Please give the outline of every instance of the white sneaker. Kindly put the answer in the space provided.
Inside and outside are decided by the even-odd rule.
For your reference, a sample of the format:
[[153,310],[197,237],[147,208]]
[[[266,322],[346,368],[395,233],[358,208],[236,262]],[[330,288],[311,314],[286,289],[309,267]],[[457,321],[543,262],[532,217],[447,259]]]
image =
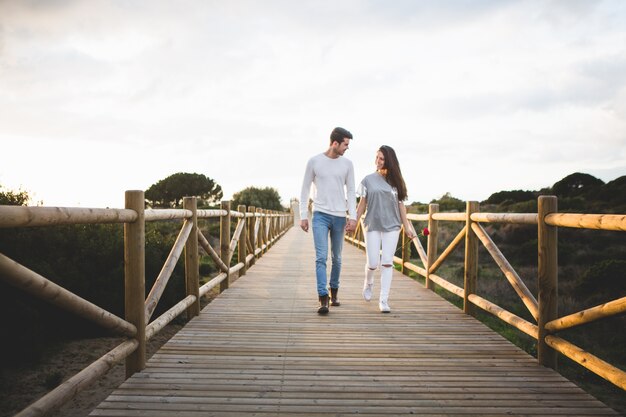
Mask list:
[[388,313],[390,312],[390,308],[387,301],[380,301],[379,304],[379,308],[382,313]]
[[366,283],[364,286],[363,291],[363,297],[366,301],[370,301],[372,297],[372,293],[373,283],[369,284]]

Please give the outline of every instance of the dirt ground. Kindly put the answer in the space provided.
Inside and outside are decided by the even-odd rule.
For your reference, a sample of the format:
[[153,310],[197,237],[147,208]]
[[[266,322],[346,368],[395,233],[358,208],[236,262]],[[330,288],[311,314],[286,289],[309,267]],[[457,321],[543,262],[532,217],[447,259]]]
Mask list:
[[[49,353],[45,355],[45,359],[36,366],[28,366],[9,369],[4,369],[1,376],[3,389],[0,393],[0,416],[12,416],[19,412],[30,404],[51,390],[46,386],[52,384],[56,380],[64,381],[77,373],[110,350],[117,346],[124,339],[116,338],[96,338],[64,342],[50,347]],[[125,366],[123,360],[101,378],[51,415],[55,417],[81,417],[86,416],[116,388],[124,381],[125,373]],[[148,342],[147,352],[148,358],[181,328],[181,324],[170,324]]]
[[[74,340],[56,343],[49,346],[42,360],[35,365],[20,365],[9,368],[0,369],[0,417],[12,417],[50,391],[56,386],[79,372],[122,342],[123,338],[103,337],[98,338]],[[106,374],[49,416],[55,417],[85,417],[125,380],[125,366],[123,361],[116,365]],[[184,326],[184,320],[176,319],[147,342],[147,357],[149,358],[166,342]],[[213,291],[201,300],[201,309],[217,295]]]

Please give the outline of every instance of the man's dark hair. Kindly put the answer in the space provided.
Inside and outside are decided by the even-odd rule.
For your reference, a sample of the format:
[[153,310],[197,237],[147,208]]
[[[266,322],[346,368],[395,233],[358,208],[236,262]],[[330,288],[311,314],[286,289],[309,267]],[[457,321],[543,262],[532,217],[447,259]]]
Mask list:
[[343,143],[343,142],[345,138],[352,139],[354,139],[352,135],[349,131],[345,129],[340,127],[336,127],[331,133],[330,138],[330,143],[334,142],[338,142],[339,144]]

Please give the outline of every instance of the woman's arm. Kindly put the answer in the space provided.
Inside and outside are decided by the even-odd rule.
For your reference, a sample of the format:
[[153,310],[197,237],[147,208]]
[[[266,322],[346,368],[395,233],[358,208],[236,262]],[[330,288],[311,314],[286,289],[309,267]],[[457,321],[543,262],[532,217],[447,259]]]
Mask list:
[[399,206],[399,210],[402,222],[403,223],[406,236],[410,239],[415,239],[416,235],[413,228],[411,223],[410,222],[407,217],[406,209],[404,204],[401,200],[398,203]]
[[[367,204],[367,199],[364,195],[363,197],[361,197],[358,205],[356,211],[356,216],[357,226],[361,220],[362,215],[363,215],[366,210]],[[356,232],[356,227],[355,230]]]

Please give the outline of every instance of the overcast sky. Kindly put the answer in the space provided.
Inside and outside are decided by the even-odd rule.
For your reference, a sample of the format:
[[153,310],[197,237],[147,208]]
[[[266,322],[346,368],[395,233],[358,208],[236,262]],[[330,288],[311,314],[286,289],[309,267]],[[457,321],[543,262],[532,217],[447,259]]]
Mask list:
[[357,181],[374,169],[374,153],[383,143],[397,150],[411,201],[427,202],[448,192],[464,200],[483,200],[495,191],[519,189],[538,190],[574,172],[587,172],[608,182],[626,173],[626,1],[560,1],[398,0],[140,1],[0,0],[0,184],[7,189],[23,189],[48,206],[123,207],[125,189],[143,189],[176,172],[198,172],[216,180],[224,188],[225,198],[249,186],[277,188],[284,204],[298,195],[307,158],[328,148],[329,132],[336,126],[346,127],[355,137],[345,155],[354,162]]

